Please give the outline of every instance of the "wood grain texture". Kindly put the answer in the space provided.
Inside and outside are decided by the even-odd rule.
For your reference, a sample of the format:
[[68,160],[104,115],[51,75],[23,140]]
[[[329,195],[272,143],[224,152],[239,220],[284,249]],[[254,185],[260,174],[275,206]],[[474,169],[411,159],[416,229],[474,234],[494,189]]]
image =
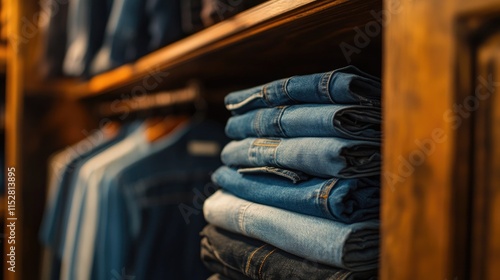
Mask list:
[[474,178],[475,185],[471,193],[473,202],[472,223],[471,261],[472,266],[470,275],[471,279],[497,279],[500,274],[500,221],[500,131],[498,125],[500,121],[500,99],[498,95],[498,87],[500,83],[500,33],[497,31],[492,34],[487,34],[488,38],[477,47],[477,76],[484,78],[485,83],[479,80],[475,84],[480,93],[479,106],[475,119]]
[[[369,14],[371,10],[379,11],[381,7],[381,0],[338,0],[332,1],[320,0],[316,1],[308,0],[295,1],[281,0],[272,0],[265,3],[150,54],[131,64],[126,65],[97,76],[84,83],[72,82],[66,84],[55,82],[47,87],[34,83],[29,87],[31,92],[54,91],[59,92],[69,98],[81,98],[92,97],[114,92],[129,93],[137,86],[143,85],[146,80],[158,77],[162,80],[153,90],[159,90],[182,86],[190,79],[198,79],[209,84],[231,83],[235,84],[247,81],[261,82],[290,75],[318,71],[317,64],[325,64],[324,71],[348,64],[339,47],[339,43],[352,41],[355,34],[353,29],[375,19]],[[372,60],[375,72],[380,71],[380,33],[361,54],[353,56],[353,62]],[[376,49],[377,55],[370,55]],[[360,63],[367,65],[371,63]]]
[[[488,131],[486,124],[492,121],[493,115],[487,117],[479,110],[470,106],[478,82],[482,76],[475,71],[474,39],[467,29],[477,28],[486,16],[500,18],[500,1],[483,0],[473,1],[408,1],[386,0],[384,8],[401,2],[403,8],[394,15],[384,34],[384,142],[381,275],[381,279],[485,279],[488,269],[498,267],[496,245],[490,238],[492,233],[498,234],[498,208],[484,209],[478,215],[476,207],[489,200],[492,192],[480,192],[480,185],[487,185],[495,180],[484,176],[478,176],[478,169],[498,168],[480,158],[491,158],[496,148],[486,145],[486,139],[498,139],[479,135],[477,130],[480,124]],[[435,141],[432,136],[435,131],[443,133],[445,141]],[[483,265],[483,275],[474,272],[474,263]],[[471,18],[467,28],[459,23],[465,18]],[[494,243],[483,246],[478,240]]]
[[[23,80],[24,62],[22,54],[23,50],[23,45],[14,43],[9,41],[8,46],[8,54],[6,62],[6,111],[5,128],[6,142],[5,146],[6,160],[6,167],[16,167],[16,216],[18,220],[16,222],[16,272],[13,273],[7,270],[7,264],[3,265],[4,270],[3,274],[4,278],[10,280],[23,279],[23,235],[22,188],[22,175],[21,148],[22,138],[21,138],[23,107]],[[14,1],[3,7],[8,10],[9,17],[8,32],[9,40],[13,38],[13,34],[19,34],[21,29],[21,22],[13,19],[19,19],[24,11],[23,1]],[[4,257],[10,247],[6,241],[4,244]]]
[[383,76],[384,96],[384,124],[382,195],[382,226],[381,279],[457,279],[464,279],[458,268],[465,266],[464,261],[455,259],[462,253],[453,255],[455,234],[453,210],[454,203],[460,203],[453,200],[454,192],[460,192],[454,185],[454,177],[462,174],[454,174],[454,150],[458,135],[444,116],[455,100],[453,63],[455,58],[453,31],[453,6],[450,1],[438,1],[386,0],[383,7],[397,7],[385,29],[384,38],[384,72]]

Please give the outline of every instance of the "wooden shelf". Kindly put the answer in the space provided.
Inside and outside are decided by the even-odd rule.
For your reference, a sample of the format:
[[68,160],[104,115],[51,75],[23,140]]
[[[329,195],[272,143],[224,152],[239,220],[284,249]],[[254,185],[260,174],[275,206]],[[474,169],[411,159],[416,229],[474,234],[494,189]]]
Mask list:
[[[190,79],[197,78],[207,83],[218,84],[242,83],[244,80],[258,82],[271,77],[280,78],[285,75],[292,75],[309,68],[306,65],[320,65],[332,65],[324,70],[348,64],[339,46],[340,42],[351,42],[355,35],[354,28],[375,20],[370,14],[370,10],[381,10],[382,0],[299,0],[295,1],[283,0],[271,0],[256,7],[152,53],[134,62],[96,76],[86,82],[71,80],[28,84],[28,91],[35,93],[56,93],[68,98],[86,98],[98,96],[114,96],[110,93],[129,93],[147,91],[152,91],[184,85]],[[353,55],[352,59],[379,59],[365,64],[380,65],[380,55],[369,57],[370,49],[376,49],[380,53],[380,35],[364,50],[365,55]]]

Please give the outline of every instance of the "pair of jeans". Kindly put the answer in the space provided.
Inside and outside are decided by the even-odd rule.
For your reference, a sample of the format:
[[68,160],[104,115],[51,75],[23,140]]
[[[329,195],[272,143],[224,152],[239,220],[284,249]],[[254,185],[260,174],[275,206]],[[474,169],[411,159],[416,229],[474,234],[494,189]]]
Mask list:
[[259,172],[255,174],[241,173],[234,169],[224,166],[216,170],[212,177],[213,182],[227,191],[241,198],[246,200],[295,212],[345,223],[353,223],[378,218],[380,202],[379,177],[368,177],[352,179],[342,179],[334,178],[325,180],[316,178],[295,183],[286,176],[278,176],[280,170],[274,170],[273,174]]
[[221,156],[223,163],[230,166],[247,167],[261,167],[268,166],[301,171],[310,175],[326,178],[336,177],[341,178],[355,178],[380,174],[380,165],[381,159],[379,142],[375,142],[334,138],[305,137],[303,138],[247,138],[243,140],[230,142],[223,150]]
[[319,104],[357,104],[373,106],[380,106],[381,102],[381,86],[380,79],[365,73],[353,66],[348,66],[329,72],[300,76],[296,76],[271,82],[267,84],[239,91],[233,92],[226,96],[225,100],[226,108],[236,114],[242,114],[254,109],[306,103]]
[[371,270],[377,267],[379,251],[379,223],[375,221],[364,222],[351,224],[345,224],[334,221],[306,215],[250,202],[236,197],[220,189],[205,201],[204,210],[205,219],[212,224],[227,230],[263,241],[294,255],[327,265],[354,271],[362,271]]
[[297,137],[338,137],[352,139],[375,141],[380,140],[381,134],[380,128],[381,124],[381,112],[379,108],[366,106],[352,105],[332,105],[304,104],[300,105],[283,106],[254,110],[241,115],[237,115],[229,118],[225,129],[226,133],[230,138],[237,139],[242,139],[248,137],[282,137],[286,138]]
[[288,253],[264,242],[227,231],[212,225],[207,225],[200,234],[203,236],[201,248],[202,248],[201,256],[204,263],[211,271],[233,279],[254,279],[258,280],[267,279],[277,279],[290,280],[294,279],[329,280],[339,280],[368,279],[376,275],[376,271],[358,272],[354,272],[324,265],[307,260]]

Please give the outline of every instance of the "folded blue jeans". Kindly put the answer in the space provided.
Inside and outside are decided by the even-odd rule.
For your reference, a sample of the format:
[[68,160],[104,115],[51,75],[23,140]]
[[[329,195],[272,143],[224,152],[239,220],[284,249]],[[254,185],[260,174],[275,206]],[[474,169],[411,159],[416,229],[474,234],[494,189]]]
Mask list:
[[304,137],[302,138],[247,138],[243,140],[230,142],[223,150],[221,156],[223,163],[230,166],[245,167],[261,167],[268,166],[301,171],[310,175],[326,178],[336,177],[341,178],[355,178],[380,174],[381,155],[380,150],[380,143],[367,141],[350,140],[339,138],[322,138]]
[[304,104],[298,105],[284,106],[254,110],[241,115],[237,115],[229,118],[225,130],[227,135],[234,139],[242,139],[248,137],[282,137],[286,138],[297,137],[339,137],[343,138],[376,141],[380,139],[381,135],[381,112],[379,108],[366,106],[352,105],[329,105]]
[[345,223],[353,223],[378,218],[380,203],[380,190],[378,178],[374,177],[351,179],[340,179],[336,178],[326,179],[314,178],[294,184],[290,179],[272,174],[243,174],[234,169],[223,166],[216,170],[212,177],[213,182],[227,191],[245,200],[275,207],[295,212]]
[[379,250],[379,223],[374,221],[351,224],[345,224],[329,220],[297,213],[254,203],[238,198],[220,189],[205,201],[203,209],[205,218],[209,223],[227,230],[260,240],[297,256],[328,265],[355,271],[365,271],[377,268]]
[[242,114],[254,109],[306,103],[323,104],[357,104],[375,106],[380,106],[381,102],[381,86],[380,79],[365,73],[353,66],[349,66],[329,72],[313,74],[301,76],[295,76],[288,78],[274,81],[267,84],[254,87],[249,89],[233,92],[226,96],[225,100],[226,108],[236,114]]
[[261,280],[266,279],[273,280],[284,279],[282,280],[298,279],[321,280],[348,280],[361,279],[365,280],[376,276],[376,271],[360,272],[354,272],[320,264],[292,255],[264,242],[218,228],[212,225],[208,225],[202,230],[201,253],[202,261],[212,272],[216,272],[232,279],[250,279]]

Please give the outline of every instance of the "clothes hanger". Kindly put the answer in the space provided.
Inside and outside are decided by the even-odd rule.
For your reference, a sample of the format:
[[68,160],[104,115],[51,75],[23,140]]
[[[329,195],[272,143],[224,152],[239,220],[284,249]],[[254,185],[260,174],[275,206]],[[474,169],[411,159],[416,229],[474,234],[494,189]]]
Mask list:
[[[204,100],[201,96],[199,83],[195,82],[190,82],[184,91],[180,91],[163,96],[165,100],[160,97],[156,96],[156,104],[153,109],[148,111],[154,116],[147,119],[145,125],[146,125],[145,136],[149,143],[154,142],[166,137],[178,128],[188,123],[189,119],[197,119],[204,118],[206,107]],[[153,115],[157,112],[157,116]]]

